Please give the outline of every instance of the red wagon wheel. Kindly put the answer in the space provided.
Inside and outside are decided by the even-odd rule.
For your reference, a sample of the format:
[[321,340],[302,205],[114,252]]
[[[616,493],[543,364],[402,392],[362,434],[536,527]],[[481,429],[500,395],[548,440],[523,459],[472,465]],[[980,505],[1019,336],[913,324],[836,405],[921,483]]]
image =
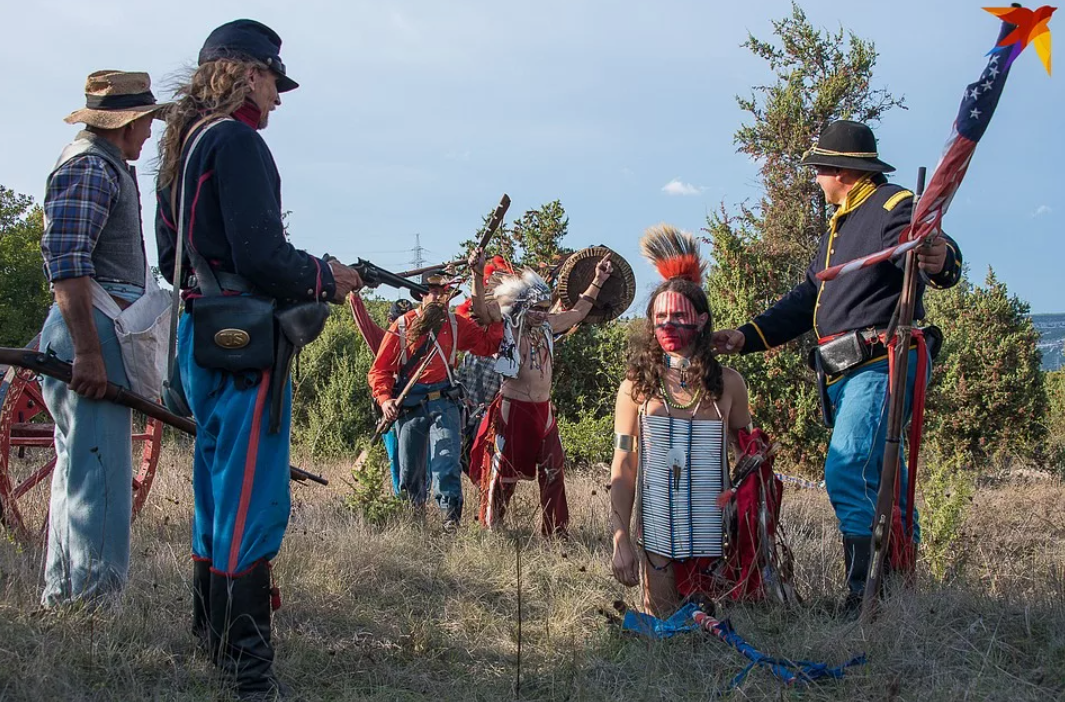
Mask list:
[[[31,371],[0,365],[0,507],[0,522],[17,533],[23,540],[41,540],[47,528],[51,478],[56,461],[53,433],[54,425],[45,405],[38,379]],[[162,422],[133,412],[133,517],[137,514],[145,502],[154,477],[161,447]],[[37,349],[38,341],[36,337],[27,348]]]

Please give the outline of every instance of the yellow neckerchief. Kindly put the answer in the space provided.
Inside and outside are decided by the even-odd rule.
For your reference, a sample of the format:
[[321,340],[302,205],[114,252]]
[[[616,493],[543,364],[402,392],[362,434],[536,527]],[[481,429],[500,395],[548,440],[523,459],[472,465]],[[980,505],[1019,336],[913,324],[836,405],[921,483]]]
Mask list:
[[860,206],[874,193],[878,186],[872,181],[875,174],[869,173],[859,178],[848,192],[844,203],[837,209],[832,218],[830,225],[832,233],[836,233],[839,220],[844,216],[855,210]]
[[[830,222],[829,239],[826,249],[825,268],[829,267],[831,263],[831,256],[834,250],[833,246],[835,239],[838,234],[837,228],[842,217],[857,209],[874,193],[878,186],[873,180],[875,173],[868,173],[857,180],[848,192],[844,202],[835,212]],[[819,286],[813,314],[813,328],[818,337],[823,336],[817,326],[817,311],[821,304],[820,300],[825,288],[826,281],[822,281]]]

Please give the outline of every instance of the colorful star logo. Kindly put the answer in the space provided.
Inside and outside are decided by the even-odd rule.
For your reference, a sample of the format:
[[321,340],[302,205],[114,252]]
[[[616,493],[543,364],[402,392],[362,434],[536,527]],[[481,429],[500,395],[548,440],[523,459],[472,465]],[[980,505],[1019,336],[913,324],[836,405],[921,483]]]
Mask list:
[[1035,10],[1019,7],[995,8],[983,8],[1005,22],[1014,25],[1015,29],[1002,39],[992,51],[1010,51],[1003,70],[1009,67],[1016,58],[1031,42],[1034,46],[1049,76],[1051,72],[1051,36],[1048,24],[1051,16],[1057,8],[1048,6],[1042,6]]

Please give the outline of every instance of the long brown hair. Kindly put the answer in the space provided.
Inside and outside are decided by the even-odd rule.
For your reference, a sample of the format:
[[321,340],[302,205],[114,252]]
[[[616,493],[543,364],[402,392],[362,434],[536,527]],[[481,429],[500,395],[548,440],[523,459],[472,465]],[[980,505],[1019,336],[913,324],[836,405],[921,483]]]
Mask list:
[[161,188],[177,181],[184,139],[188,130],[196,121],[210,114],[229,115],[241,107],[251,94],[252,86],[249,79],[250,69],[267,67],[259,62],[243,58],[221,58],[200,65],[185,82],[178,84],[174,91],[174,105],[168,109],[166,129],[159,143],[159,164],[158,183]]
[[663,350],[654,336],[653,304],[660,293],[674,291],[686,297],[692,304],[698,314],[708,314],[708,320],[694,341],[690,373],[693,378],[697,379],[707,397],[719,399],[723,391],[723,370],[712,351],[711,337],[713,332],[712,316],[705,291],[698,284],[683,278],[672,278],[660,284],[648,301],[644,323],[630,337],[626,376],[633,384],[632,397],[635,402],[659,395],[659,389],[665,366]]

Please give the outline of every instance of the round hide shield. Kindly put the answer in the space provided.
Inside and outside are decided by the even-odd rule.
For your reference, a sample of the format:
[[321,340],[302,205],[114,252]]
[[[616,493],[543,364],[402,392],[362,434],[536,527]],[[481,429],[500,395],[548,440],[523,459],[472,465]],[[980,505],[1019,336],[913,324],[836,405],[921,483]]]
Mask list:
[[606,246],[594,246],[576,252],[567,258],[559,270],[557,293],[566,308],[572,308],[579,300],[581,294],[585,292],[594,279],[596,265],[603,256],[609,254],[613,265],[613,272],[604,284],[591,311],[583,321],[594,324],[610,321],[620,316],[633,302],[636,292],[636,281],[631,267],[625,259]]

